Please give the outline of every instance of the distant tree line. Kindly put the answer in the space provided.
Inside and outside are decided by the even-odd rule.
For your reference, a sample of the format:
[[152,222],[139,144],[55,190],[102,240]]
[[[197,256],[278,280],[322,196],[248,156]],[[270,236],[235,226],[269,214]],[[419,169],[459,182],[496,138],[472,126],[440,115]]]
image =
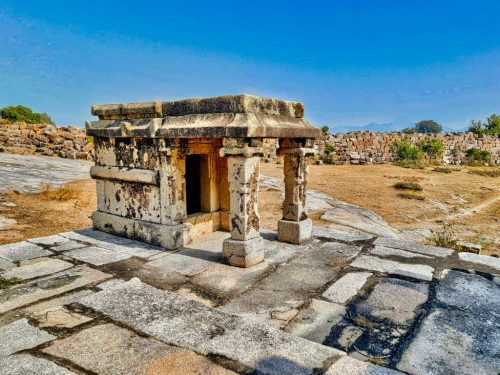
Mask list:
[[47,113],[39,113],[33,112],[31,108],[21,105],[17,105],[15,106],[6,106],[0,109],[0,116],[1,122],[6,123],[22,122],[32,124],[38,123],[56,125],[51,118]]
[[442,132],[443,129],[442,125],[433,120],[424,120],[417,122],[414,126],[414,127],[405,128],[401,130],[402,132],[407,134],[420,133],[438,133]]
[[486,120],[486,122],[482,122],[481,120],[472,120],[468,131],[477,134],[481,134],[500,135],[500,116],[495,114],[491,114]]

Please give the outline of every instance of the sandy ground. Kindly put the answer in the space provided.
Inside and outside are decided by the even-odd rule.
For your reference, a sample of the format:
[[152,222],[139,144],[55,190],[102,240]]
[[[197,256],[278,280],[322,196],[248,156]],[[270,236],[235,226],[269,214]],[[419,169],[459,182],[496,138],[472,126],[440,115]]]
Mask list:
[[[427,228],[439,231],[445,223],[449,223],[460,239],[480,243],[492,253],[499,253],[500,213],[500,177],[487,177],[469,173],[473,169],[464,167],[455,169],[452,173],[447,174],[435,172],[430,168],[423,170],[413,170],[391,165],[347,166],[310,166],[309,187],[325,192],[342,200],[372,209],[397,229]],[[18,224],[0,232],[0,244],[18,241],[28,238],[91,226],[90,215],[95,209],[95,184],[90,180],[78,180],[66,185],[71,190],[76,190],[66,199],[41,193],[9,193],[3,195],[7,200],[15,203],[17,207],[0,207],[0,215],[17,220]],[[275,228],[281,213],[281,197],[278,191],[262,191],[260,199],[260,212],[263,227]],[[392,186],[399,181],[416,181],[424,188],[418,194],[424,197],[423,201],[397,197],[400,192]],[[261,173],[280,178],[282,177],[282,164],[262,164]],[[319,220],[320,213],[311,215],[317,224],[328,224]]]

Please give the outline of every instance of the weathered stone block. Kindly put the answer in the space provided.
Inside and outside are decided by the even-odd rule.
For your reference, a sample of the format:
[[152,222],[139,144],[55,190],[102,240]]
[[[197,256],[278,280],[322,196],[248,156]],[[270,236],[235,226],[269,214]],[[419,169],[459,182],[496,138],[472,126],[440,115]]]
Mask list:
[[259,237],[244,241],[232,239],[226,239],[223,243],[223,257],[228,264],[239,267],[250,267],[263,261],[264,257],[263,240]]
[[307,220],[297,221],[279,220],[278,225],[278,240],[284,242],[295,244],[301,244],[306,242],[310,240],[312,235],[312,219],[305,219]]

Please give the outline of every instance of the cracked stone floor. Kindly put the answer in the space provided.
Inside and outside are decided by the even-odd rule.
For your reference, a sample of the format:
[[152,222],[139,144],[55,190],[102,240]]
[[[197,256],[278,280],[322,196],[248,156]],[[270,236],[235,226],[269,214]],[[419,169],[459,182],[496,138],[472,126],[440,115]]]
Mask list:
[[498,374],[500,370],[500,259],[407,242],[398,239],[344,232],[337,229],[315,228],[313,241],[301,246],[278,243],[274,232],[262,231],[267,261],[246,270],[221,263],[221,246],[228,233],[216,232],[182,249],[171,251],[87,229],[0,246],[0,272],[4,278],[16,277],[22,282],[0,291],[0,374],[373,374]]

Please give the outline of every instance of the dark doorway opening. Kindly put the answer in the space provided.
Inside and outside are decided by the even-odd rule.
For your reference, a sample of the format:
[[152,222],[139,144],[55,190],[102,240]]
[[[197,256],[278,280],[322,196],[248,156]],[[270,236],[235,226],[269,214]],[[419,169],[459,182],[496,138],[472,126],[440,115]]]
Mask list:
[[185,175],[186,183],[186,196],[187,214],[189,215],[195,213],[201,212],[201,169],[202,155],[187,155],[186,158],[186,171]]

